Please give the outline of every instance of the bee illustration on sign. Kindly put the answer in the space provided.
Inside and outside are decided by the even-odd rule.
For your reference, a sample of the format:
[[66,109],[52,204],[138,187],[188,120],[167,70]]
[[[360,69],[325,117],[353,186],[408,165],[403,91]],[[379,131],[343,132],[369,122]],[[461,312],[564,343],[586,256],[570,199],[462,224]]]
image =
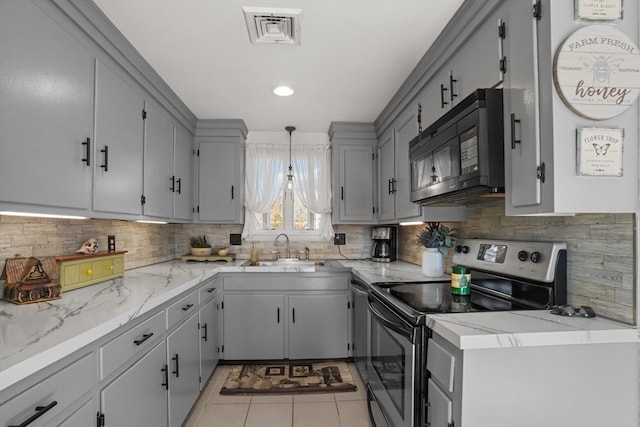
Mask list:
[[593,84],[608,85],[610,84],[610,74],[617,72],[623,62],[623,58],[613,58],[610,56],[606,57],[603,55],[598,56],[592,55],[592,58],[580,57],[580,60],[583,64],[586,70],[592,72],[593,80]]
[[599,155],[606,156],[608,150],[611,145],[610,143],[603,144],[601,145],[594,143],[592,144],[595,150],[596,155],[599,156]]

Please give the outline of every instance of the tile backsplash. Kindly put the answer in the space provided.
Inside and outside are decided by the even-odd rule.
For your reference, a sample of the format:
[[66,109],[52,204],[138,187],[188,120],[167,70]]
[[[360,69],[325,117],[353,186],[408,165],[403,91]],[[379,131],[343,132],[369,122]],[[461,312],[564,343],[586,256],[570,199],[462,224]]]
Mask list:
[[[486,205],[469,206],[467,222],[446,224],[456,229],[460,238],[495,238],[509,240],[562,241],[567,243],[568,285],[568,303],[592,306],[599,315],[630,324],[636,324],[635,294],[636,290],[635,245],[635,214],[578,214],[574,216],[553,216],[509,217],[504,215],[504,204],[500,201]],[[415,236],[423,226],[399,227],[400,258],[408,262],[421,264],[421,251],[416,251]],[[445,264],[445,270],[450,272],[452,250],[448,253]]]
[[[591,305],[599,315],[631,324],[636,324],[635,216],[631,214],[581,214],[569,217],[505,217],[503,202],[497,202],[469,207],[469,220],[463,223],[449,223],[462,238],[495,238],[521,240],[548,240],[565,241],[568,246],[568,277],[569,303]],[[73,254],[84,241],[96,237],[102,250],[106,249],[108,234],[116,235],[116,249],[128,251],[125,257],[125,270],[174,259],[189,252],[191,237],[202,235],[215,247],[229,245],[229,234],[242,232],[242,225],[192,224],[147,224],[115,220],[69,220],[0,216],[0,268],[4,267],[4,259],[16,256],[49,256]],[[335,225],[333,231],[346,234],[346,246],[336,246],[331,242],[291,242],[291,253],[309,247],[311,259],[358,259],[371,257],[370,225]],[[421,254],[414,242],[415,236],[422,226],[399,227],[399,259],[421,265]],[[277,249],[272,241],[255,242],[262,260],[274,258],[272,251]],[[247,260],[253,243],[244,241],[242,245],[230,247],[230,253]],[[450,271],[451,252],[446,258],[445,270]],[[283,251],[283,241],[278,248]]]

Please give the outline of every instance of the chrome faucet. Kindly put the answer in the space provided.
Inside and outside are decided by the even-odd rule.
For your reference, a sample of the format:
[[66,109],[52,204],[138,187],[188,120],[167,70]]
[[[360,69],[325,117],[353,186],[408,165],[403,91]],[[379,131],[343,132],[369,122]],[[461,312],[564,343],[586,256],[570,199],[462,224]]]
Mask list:
[[290,241],[288,235],[284,233],[279,233],[274,240],[274,246],[277,246],[278,239],[282,236],[284,236],[286,239],[286,250],[287,250],[286,254],[286,258],[289,259],[291,258],[290,251]]

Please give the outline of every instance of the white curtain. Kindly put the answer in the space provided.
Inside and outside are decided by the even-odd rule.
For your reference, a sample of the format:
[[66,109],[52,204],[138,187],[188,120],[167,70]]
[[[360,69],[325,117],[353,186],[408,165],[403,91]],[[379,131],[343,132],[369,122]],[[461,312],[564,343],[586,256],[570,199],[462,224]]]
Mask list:
[[[282,144],[272,144],[252,143],[246,145],[245,208],[245,223],[242,234],[243,239],[250,240],[262,229],[256,215],[269,213],[278,196],[283,193],[289,162],[289,146]],[[333,237],[334,232],[331,223],[331,156],[329,144],[300,144],[291,146],[291,162],[293,169],[294,192],[304,206],[311,212],[320,216],[319,229],[319,235],[322,239],[329,240]]]
[[313,213],[321,215],[319,226],[320,237],[325,240],[330,240],[334,234],[331,222],[331,154],[329,145],[300,145],[292,147],[292,161],[294,180],[294,188],[295,194],[306,208]]
[[269,212],[276,199],[283,191],[284,164],[285,154],[288,158],[288,147],[276,144],[246,144],[245,203],[245,223],[242,234],[243,239],[251,239],[261,227],[255,214],[263,214]]

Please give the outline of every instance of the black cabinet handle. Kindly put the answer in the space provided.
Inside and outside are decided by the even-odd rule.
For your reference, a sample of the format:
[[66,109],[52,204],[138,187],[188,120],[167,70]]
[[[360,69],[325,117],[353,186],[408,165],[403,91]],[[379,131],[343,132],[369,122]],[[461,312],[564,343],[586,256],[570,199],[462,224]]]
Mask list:
[[155,334],[151,333],[148,333],[150,334],[143,334],[142,338],[138,339],[139,340],[134,340],[134,345],[135,343],[138,347],[140,345],[150,338]]
[[179,354],[176,353],[175,358],[174,356],[171,360],[175,361],[175,370],[171,372],[176,375],[176,378],[179,378]]
[[187,311],[193,307],[195,305],[193,304],[188,304],[183,307],[182,308],[183,311]]
[[162,384],[160,385],[162,386],[166,389],[164,390],[168,390],[169,386],[168,366],[167,364],[164,364],[163,369],[162,367],[161,372],[163,372],[164,379]]
[[454,83],[457,83],[457,79],[454,79],[452,74],[450,74],[449,77],[450,97],[450,99],[453,103],[454,98],[458,96],[454,91]]
[[231,198],[233,201],[234,197],[234,187],[232,184],[231,189]]
[[87,166],[90,166],[90,155],[91,151],[90,144],[90,138],[86,138],[86,140],[81,144],[85,146],[85,158],[82,159],[82,161],[86,163]]
[[392,179],[389,179],[388,182],[388,194],[391,195],[392,193]]
[[211,293],[215,291],[217,289],[214,287],[212,288],[208,288],[206,292],[209,293]]
[[206,343],[208,340],[208,330],[206,322],[202,327],[204,330],[204,336],[202,336],[202,338]]
[[292,323],[295,323],[295,308],[292,308]]
[[521,121],[519,119],[515,119],[515,114],[511,113],[510,117],[511,121],[511,148],[515,150],[515,145],[521,143],[521,139],[516,139],[516,124],[520,124]]
[[177,182],[178,186],[177,189],[177,193],[180,194],[181,194],[181,178],[178,178],[176,182]]
[[391,187],[390,194],[395,194],[397,191],[396,186],[397,180],[394,178],[392,178],[391,181]]
[[280,323],[280,308],[277,308],[277,323]]
[[36,406],[35,409],[36,413],[18,425],[12,425],[7,427],[25,427],[27,426],[43,415],[57,405],[57,401],[52,401],[51,403],[45,406]]
[[446,100],[445,93],[445,92],[449,89],[445,88],[444,84],[441,84],[441,108],[445,108],[448,103]]
[[344,200],[344,186],[341,186],[341,200]]
[[171,192],[175,192],[175,176],[173,176],[169,179],[171,179],[171,185],[170,190]]
[[100,167],[104,169],[105,172],[109,171],[108,170],[108,146],[105,145],[104,149],[99,151],[101,151],[101,153],[104,153],[104,162]]

